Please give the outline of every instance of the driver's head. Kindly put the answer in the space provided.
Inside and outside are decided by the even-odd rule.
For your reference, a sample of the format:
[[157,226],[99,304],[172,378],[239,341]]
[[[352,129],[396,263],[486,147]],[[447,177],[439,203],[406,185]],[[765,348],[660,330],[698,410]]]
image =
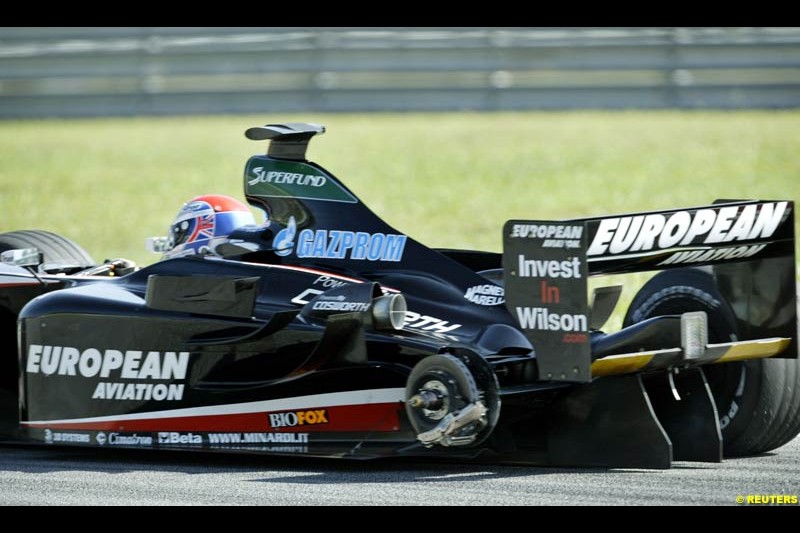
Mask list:
[[167,244],[163,259],[188,255],[213,253],[213,247],[225,241],[226,237],[234,230],[242,226],[256,224],[254,217],[247,206],[234,198],[223,195],[206,195],[196,197],[184,204],[171,224],[167,238]]

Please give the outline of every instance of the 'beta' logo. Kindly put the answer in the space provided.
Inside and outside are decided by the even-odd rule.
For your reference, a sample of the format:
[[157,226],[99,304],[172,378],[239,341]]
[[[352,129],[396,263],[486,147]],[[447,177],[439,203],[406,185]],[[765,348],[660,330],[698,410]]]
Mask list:
[[276,413],[268,414],[269,423],[271,428],[293,427],[296,426],[321,424],[328,423],[327,410],[323,409],[319,410],[312,410],[292,412]]
[[190,433],[168,432],[158,432],[158,444],[202,444],[202,436],[197,434]]

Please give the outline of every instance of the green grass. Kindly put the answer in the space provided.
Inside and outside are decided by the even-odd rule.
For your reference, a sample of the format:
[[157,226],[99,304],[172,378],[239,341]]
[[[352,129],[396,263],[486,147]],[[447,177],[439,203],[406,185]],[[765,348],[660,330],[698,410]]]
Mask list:
[[68,236],[84,246],[95,258],[128,257],[143,265],[158,259],[144,250],[144,238],[164,233],[182,203],[199,194],[218,193],[242,197],[242,173],[247,156],[266,151],[266,144],[246,140],[242,132],[251,125],[285,121],[308,121],[326,124],[329,133],[312,141],[308,155],[342,179],[362,200],[394,227],[431,246],[476,248],[501,251],[501,225],[510,218],[556,219],[707,204],[716,198],[800,199],[800,111],[686,112],[636,112],[609,112],[401,114],[351,114],[26,121],[0,121],[0,232],[18,229],[46,229]]

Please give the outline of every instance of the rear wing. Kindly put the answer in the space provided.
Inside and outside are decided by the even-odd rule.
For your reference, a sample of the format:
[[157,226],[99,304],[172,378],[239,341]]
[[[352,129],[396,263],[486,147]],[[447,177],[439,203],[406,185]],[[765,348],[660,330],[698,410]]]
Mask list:
[[[735,312],[742,338],[725,345],[704,346],[704,357],[695,357],[694,365],[732,359],[725,353],[736,352],[736,359],[768,356],[797,357],[797,316],[794,229],[794,204],[790,201],[736,201],[692,208],[563,221],[509,220],[503,227],[503,260],[506,306],[535,348],[541,378],[557,381],[588,382],[594,377],[614,373],[609,362],[592,365],[590,331],[593,323],[587,293],[587,277],[597,275],[619,274],[687,267],[705,267],[712,272],[718,287]],[[674,347],[669,354],[651,353],[621,354],[617,364],[633,371],[665,367],[687,364],[686,347]],[[775,348],[764,350],[765,340],[784,339],[765,344]]]

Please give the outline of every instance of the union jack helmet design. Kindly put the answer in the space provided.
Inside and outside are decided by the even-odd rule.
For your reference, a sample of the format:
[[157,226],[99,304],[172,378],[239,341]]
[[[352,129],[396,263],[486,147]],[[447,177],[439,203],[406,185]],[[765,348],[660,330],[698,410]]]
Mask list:
[[221,195],[206,195],[196,197],[184,204],[170,226],[168,236],[168,243],[164,258],[198,254],[212,253],[212,240],[219,239],[221,243],[234,229],[246,225],[256,225],[255,219],[246,205],[232,197]]

